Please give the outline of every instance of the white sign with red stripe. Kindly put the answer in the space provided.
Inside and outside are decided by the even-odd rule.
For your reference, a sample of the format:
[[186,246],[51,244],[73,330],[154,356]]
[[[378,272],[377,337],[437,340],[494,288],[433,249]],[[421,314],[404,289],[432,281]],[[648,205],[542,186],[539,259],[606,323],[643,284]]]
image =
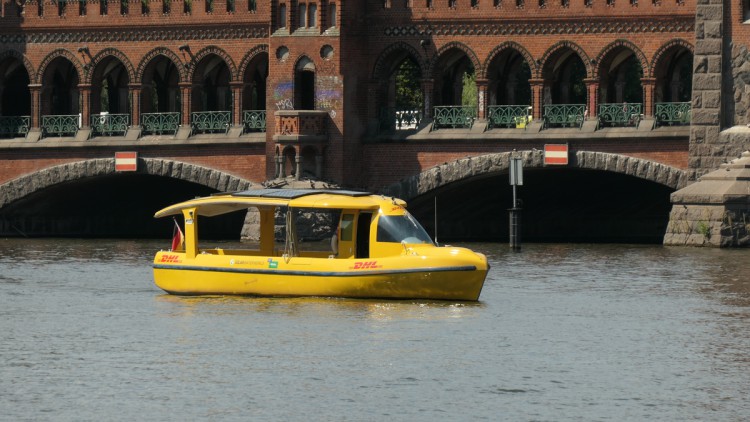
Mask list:
[[545,144],[544,149],[544,165],[567,165],[569,161],[568,160],[568,144]]
[[137,152],[115,152],[115,171],[137,171]]

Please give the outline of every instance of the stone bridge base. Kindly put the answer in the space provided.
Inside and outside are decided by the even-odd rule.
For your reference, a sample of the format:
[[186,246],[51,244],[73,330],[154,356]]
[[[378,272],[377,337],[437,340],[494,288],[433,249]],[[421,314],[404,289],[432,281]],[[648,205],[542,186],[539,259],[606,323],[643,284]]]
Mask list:
[[697,182],[672,194],[671,198],[673,206],[664,239],[664,245],[730,247],[750,247],[750,152],[744,152],[741,158],[721,166],[719,170],[706,174]]

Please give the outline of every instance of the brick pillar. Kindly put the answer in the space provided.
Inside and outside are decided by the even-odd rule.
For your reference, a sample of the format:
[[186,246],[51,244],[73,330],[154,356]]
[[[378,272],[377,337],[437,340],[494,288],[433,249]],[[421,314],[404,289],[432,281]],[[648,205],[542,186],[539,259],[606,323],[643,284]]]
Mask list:
[[586,108],[588,111],[588,118],[596,118],[597,114],[597,110],[599,81],[596,79],[588,79],[583,79],[587,89],[587,97]]
[[424,79],[420,82],[422,83],[422,87],[424,103],[424,118],[432,118],[433,97],[434,95],[433,91],[434,85],[434,79]]
[[140,110],[141,96],[142,86],[139,84],[130,84],[129,86],[131,101],[131,126],[140,126]]
[[643,112],[645,117],[650,118],[654,116],[654,100],[655,82],[655,78],[642,78],[641,81],[643,89]]
[[232,93],[233,104],[232,117],[234,126],[237,127],[242,125],[242,111],[243,107],[242,100],[242,92],[244,83],[240,81],[241,82],[231,82],[230,86]]
[[190,123],[190,117],[192,98],[192,83],[188,82],[180,82],[178,85],[180,89],[181,97],[181,125],[185,127],[189,127]]
[[485,79],[477,79],[476,82],[478,97],[478,120],[485,120],[487,116],[488,95],[487,94],[489,80]]
[[542,95],[544,83],[544,79],[538,79],[530,78],[529,81],[531,87],[532,93],[532,106],[533,120],[537,121],[541,121],[542,117],[542,106],[543,108],[542,99]]
[[79,108],[79,112],[81,117],[81,128],[89,128],[91,119],[90,120],[91,112],[91,94],[92,84],[79,84],[78,87],[81,100]]
[[29,84],[28,86],[30,91],[31,99],[31,128],[39,128],[41,121],[41,105],[40,96],[42,85],[40,84]]

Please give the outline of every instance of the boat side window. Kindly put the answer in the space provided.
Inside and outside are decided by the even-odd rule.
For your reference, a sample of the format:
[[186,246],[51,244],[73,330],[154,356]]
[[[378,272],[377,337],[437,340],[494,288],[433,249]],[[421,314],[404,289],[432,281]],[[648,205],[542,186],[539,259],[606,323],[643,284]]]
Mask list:
[[354,219],[354,214],[344,214],[341,219],[341,225],[340,230],[341,234],[340,236],[342,241],[353,241],[353,235],[354,227],[353,223]]
[[382,215],[378,218],[377,230],[377,242],[388,242],[399,243],[404,242],[412,244],[433,244],[433,242],[422,226],[410,215],[410,214],[392,216]]

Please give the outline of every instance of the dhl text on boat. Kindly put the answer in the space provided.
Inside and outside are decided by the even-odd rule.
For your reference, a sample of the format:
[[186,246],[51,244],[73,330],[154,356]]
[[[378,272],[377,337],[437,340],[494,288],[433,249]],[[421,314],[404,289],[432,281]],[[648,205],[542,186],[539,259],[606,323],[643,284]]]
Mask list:
[[[485,255],[461,247],[437,246],[417,221],[405,208],[406,204],[403,200],[362,192],[339,190],[289,189],[261,189],[214,195],[182,202],[158,211],[154,217],[177,216],[182,215],[184,219],[184,236],[180,228],[171,250],[157,252],[153,262],[155,285],[169,293],[181,295],[227,294],[271,296],[330,296],[341,297],[456,300],[477,301],[489,268]],[[259,242],[248,249],[201,248],[199,244],[199,220],[230,213],[257,212]]]

